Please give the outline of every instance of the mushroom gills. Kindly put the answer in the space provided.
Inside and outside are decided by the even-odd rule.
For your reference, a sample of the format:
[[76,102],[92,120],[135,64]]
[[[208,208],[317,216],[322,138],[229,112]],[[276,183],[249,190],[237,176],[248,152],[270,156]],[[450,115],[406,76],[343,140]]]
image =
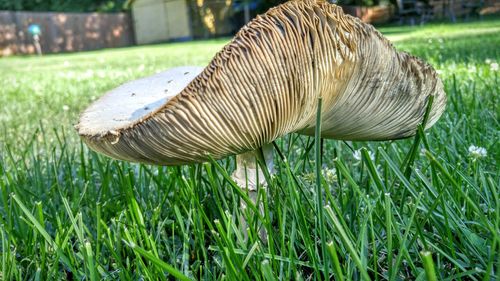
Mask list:
[[133,127],[157,112],[172,98],[178,94],[195,78],[200,74],[203,68],[195,66],[184,66],[174,68],[158,73],[154,75],[142,78],[126,83],[110,91],[86,109],[80,117],[79,124],[75,126],[81,136],[88,136],[83,139],[91,148],[113,158],[132,161],[137,161],[126,155],[136,153],[132,151],[122,152],[117,152],[98,145],[92,141],[98,138],[104,137],[113,138],[108,145],[112,146],[118,142],[122,131]]
[[[237,159],[237,169],[232,176],[239,185],[252,191],[265,177],[255,161],[255,150],[289,133],[313,135],[315,130],[318,97],[322,99],[322,137],[346,140],[384,140],[404,138],[414,135],[423,119],[429,96],[434,97],[426,128],[432,126],[445,110],[446,98],[443,85],[436,72],[431,66],[417,58],[397,51],[390,42],[371,26],[363,23],[358,19],[344,14],[341,8],[322,0],[296,0],[282,4],[257,17],[240,30],[232,41],[219,51],[206,68],[194,67],[175,68],[157,75],[128,83],[110,92],[84,112],[77,129],[90,148],[117,159],[160,165],[177,165],[198,163],[242,153]],[[264,152],[265,158],[272,160],[272,154]]]
[[[375,29],[344,13],[340,7],[319,0],[315,1],[291,1],[271,9],[265,14],[256,18],[242,28],[231,42],[222,49],[204,69],[198,68],[196,77],[188,75],[170,95],[178,94],[169,100],[150,104],[159,108],[152,111],[144,104],[133,109],[141,109],[134,117],[133,110],[121,115],[108,108],[116,104],[113,92],[121,92],[127,85],[114,90],[82,115],[79,133],[91,148],[117,159],[161,165],[178,165],[203,162],[254,150],[291,132],[312,135],[315,130],[317,97],[322,97],[322,137],[349,140],[385,140],[413,136],[423,118],[429,95],[435,96],[427,128],[436,121],[444,110],[446,99],[442,84],[433,68],[415,57],[399,52]],[[173,77],[183,77],[187,71],[175,69],[165,73]]]

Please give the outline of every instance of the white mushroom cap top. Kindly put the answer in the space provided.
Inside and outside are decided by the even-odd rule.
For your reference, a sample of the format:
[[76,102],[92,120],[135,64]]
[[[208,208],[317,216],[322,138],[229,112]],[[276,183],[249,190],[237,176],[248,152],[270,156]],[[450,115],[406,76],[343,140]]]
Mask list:
[[108,93],[83,113],[77,128],[84,141],[93,149],[115,158],[133,161],[165,165],[174,165],[207,161],[209,156],[215,159],[256,149],[288,133],[297,132],[310,135],[314,133],[318,98],[322,97],[322,137],[349,140],[384,140],[408,137],[415,134],[418,125],[422,122],[429,96],[435,96],[426,128],[432,126],[444,111],[446,98],[441,81],[431,66],[412,56],[399,52],[374,28],[342,12],[341,8],[323,1],[306,0],[289,2],[272,9],[252,21],[240,30],[233,40],[218,53],[206,68],[176,68],[152,77],[130,82]]

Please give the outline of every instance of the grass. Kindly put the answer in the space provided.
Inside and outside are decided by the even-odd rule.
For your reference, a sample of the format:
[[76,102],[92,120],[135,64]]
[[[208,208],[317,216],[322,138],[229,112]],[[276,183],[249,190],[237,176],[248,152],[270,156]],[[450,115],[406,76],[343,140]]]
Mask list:
[[[239,208],[239,200],[249,200],[229,178],[235,159],[179,167],[162,167],[132,164],[113,160],[89,151],[79,140],[73,128],[79,112],[104,92],[126,81],[179,65],[205,65],[227,40],[190,42],[38,57],[13,57],[0,60],[0,254],[0,280],[131,280],[214,279],[237,280],[314,280],[318,279],[361,280],[500,280],[500,195],[498,167],[499,153],[499,73],[492,64],[500,58],[500,20],[490,20],[485,22],[382,28],[397,47],[428,60],[441,74],[449,99],[446,112],[432,129],[414,138],[400,141],[347,143],[331,140],[324,140],[324,154],[319,157],[320,145],[315,145],[315,139],[292,134],[275,142],[278,173],[271,178],[267,194],[261,191],[258,196],[264,207],[263,215]],[[470,144],[486,148],[488,156],[475,159],[467,152]],[[248,242],[238,228],[242,215],[249,221]],[[268,242],[263,244],[254,226],[262,224],[268,232]],[[354,156],[350,147],[361,150]]]

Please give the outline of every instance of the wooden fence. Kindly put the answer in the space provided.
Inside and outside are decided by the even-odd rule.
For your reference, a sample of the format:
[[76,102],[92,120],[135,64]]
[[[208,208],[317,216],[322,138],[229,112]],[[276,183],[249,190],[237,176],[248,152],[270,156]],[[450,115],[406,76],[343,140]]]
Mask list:
[[110,14],[88,13],[65,13],[43,12],[22,12],[0,11],[0,56],[16,54],[31,54],[36,52],[32,36],[28,31],[29,24],[38,24],[41,28],[40,44],[43,53],[52,53],[80,51],[129,46],[134,44],[134,36],[130,16],[125,13]]

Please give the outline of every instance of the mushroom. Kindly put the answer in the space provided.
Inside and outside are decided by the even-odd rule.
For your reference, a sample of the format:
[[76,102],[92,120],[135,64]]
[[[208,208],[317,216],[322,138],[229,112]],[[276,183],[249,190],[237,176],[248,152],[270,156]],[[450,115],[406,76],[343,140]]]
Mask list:
[[321,117],[321,137],[343,140],[389,140],[413,136],[423,119],[429,97],[434,97],[426,128],[432,127],[445,109],[446,98],[442,83],[432,67],[419,59],[406,53],[396,51],[389,41],[371,26],[343,13],[341,8],[321,0],[291,1],[271,9],[265,14],[258,16],[239,31],[231,42],[224,47],[204,69],[196,67],[181,67],[125,84],[108,93],[83,112],[77,126],[78,133],[90,148],[114,158],[130,161],[162,165],[178,165],[201,162],[236,155],[237,167],[232,177],[242,187],[254,192],[258,184],[254,178],[264,179],[263,173],[257,166],[255,156],[257,151],[262,151],[269,170],[273,171],[271,142],[291,132],[314,136],[318,98],[322,98]]

